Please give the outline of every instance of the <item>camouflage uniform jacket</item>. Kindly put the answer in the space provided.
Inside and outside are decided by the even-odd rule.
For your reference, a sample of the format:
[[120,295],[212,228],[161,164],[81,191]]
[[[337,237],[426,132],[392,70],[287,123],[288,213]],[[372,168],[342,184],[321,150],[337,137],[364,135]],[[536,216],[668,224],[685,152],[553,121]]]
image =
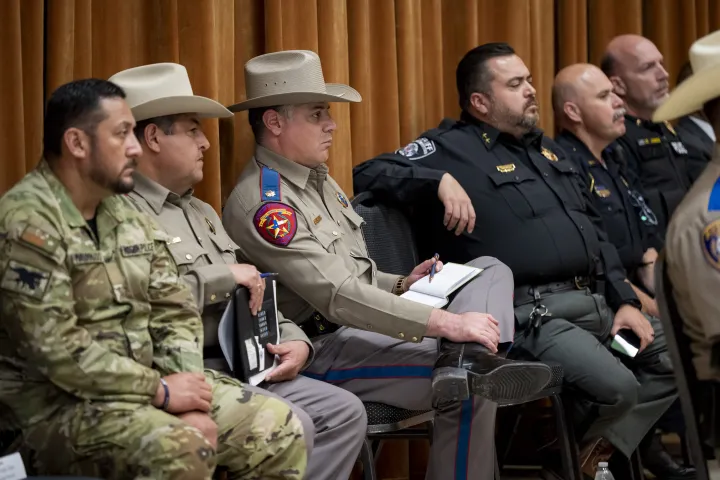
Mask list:
[[72,201],[66,189],[43,160],[37,169],[27,175],[0,199],[0,404],[6,405],[23,428],[50,417],[59,408],[83,402],[119,401],[149,404],[154,396],[161,376],[180,371],[202,371],[202,324],[190,292],[178,275],[177,268],[167,248],[167,237],[151,218],[140,212],[128,198],[119,195],[107,198],[98,206],[96,217],[98,239]]

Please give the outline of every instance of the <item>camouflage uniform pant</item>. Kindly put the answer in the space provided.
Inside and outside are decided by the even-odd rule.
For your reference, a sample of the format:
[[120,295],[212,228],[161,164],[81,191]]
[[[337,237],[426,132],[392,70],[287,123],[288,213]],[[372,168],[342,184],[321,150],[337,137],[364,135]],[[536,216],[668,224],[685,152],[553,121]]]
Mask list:
[[44,474],[68,474],[94,476],[108,480],[115,479],[210,479],[217,465],[227,470],[229,479],[277,479],[300,480],[304,478],[308,455],[305,436],[300,421],[283,401],[244,389],[239,382],[212,371],[206,371],[206,376],[213,389],[212,417],[218,426],[218,452],[214,451],[201,433],[178,418],[153,407],[118,402],[83,404],[65,409],[46,422],[24,431],[23,457],[30,468]]

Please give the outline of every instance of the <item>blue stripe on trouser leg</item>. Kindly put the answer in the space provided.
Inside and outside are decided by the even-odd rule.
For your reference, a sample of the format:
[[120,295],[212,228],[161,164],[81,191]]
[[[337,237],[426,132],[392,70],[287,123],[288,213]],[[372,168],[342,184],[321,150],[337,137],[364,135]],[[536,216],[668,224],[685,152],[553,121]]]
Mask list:
[[473,397],[462,402],[460,414],[460,422],[458,432],[457,446],[455,464],[455,480],[467,480],[469,450],[474,409],[474,404]]
[[366,366],[362,367],[345,369],[329,370],[324,374],[317,374],[309,372],[303,372],[302,374],[310,378],[330,382],[340,382],[361,379],[381,379],[404,378],[430,378],[434,367],[425,365],[393,365],[391,366]]

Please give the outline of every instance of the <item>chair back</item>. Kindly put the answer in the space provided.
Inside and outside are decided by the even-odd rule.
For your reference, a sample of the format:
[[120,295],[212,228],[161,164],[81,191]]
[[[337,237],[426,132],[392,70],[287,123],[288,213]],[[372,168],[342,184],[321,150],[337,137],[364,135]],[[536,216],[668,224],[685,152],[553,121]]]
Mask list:
[[352,199],[352,205],[356,213],[365,219],[362,228],[369,255],[376,263],[379,270],[386,273],[401,275],[408,275],[419,262],[416,242],[409,219],[403,211],[389,206],[377,200],[371,192],[364,192]]
[[697,480],[709,480],[709,475],[703,447],[705,435],[702,435],[701,416],[703,409],[700,398],[701,382],[698,381],[696,372],[693,362],[693,355],[690,346],[690,340],[683,330],[683,323],[677,308],[667,270],[667,265],[663,251],[655,263],[655,284],[656,298],[667,345],[672,361],[686,426],[686,435],[691,457],[697,471]]

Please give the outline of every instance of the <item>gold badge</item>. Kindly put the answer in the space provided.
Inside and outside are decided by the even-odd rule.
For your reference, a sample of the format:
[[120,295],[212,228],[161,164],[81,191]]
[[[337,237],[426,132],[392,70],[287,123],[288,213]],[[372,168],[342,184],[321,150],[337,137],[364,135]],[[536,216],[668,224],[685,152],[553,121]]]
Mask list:
[[488,133],[484,133],[483,132],[482,137],[485,142],[485,143],[489,144],[492,142],[487,134]]
[[205,216],[205,220],[208,226],[211,233],[214,234],[216,233],[215,227],[214,226],[210,220],[206,217]]
[[558,157],[552,152],[543,146],[541,150],[542,155],[546,157],[549,160],[554,162],[558,161]]
[[515,164],[507,164],[503,165],[499,165],[495,167],[499,172],[504,173],[508,173],[513,172],[516,168]]
[[313,221],[315,225],[319,224],[321,222],[322,218],[321,216],[317,216]]

